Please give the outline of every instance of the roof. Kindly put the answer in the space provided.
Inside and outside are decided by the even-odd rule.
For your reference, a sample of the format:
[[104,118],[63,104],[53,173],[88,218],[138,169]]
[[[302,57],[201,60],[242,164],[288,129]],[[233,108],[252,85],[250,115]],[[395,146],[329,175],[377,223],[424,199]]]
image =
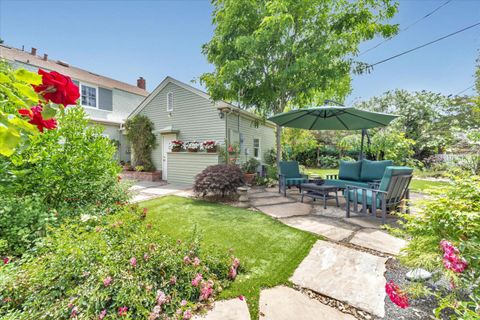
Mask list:
[[147,91],[136,86],[93,73],[86,70],[71,66],[64,62],[48,59],[46,60],[42,57],[14,48],[3,45],[0,45],[0,57],[11,61],[15,61],[31,65],[36,67],[58,72],[66,75],[74,79],[110,89],[117,89],[121,90],[146,97],[149,93]]
[[[237,112],[242,115],[246,117],[250,118],[254,120],[264,120],[261,117],[253,113],[244,110],[230,103],[221,100],[217,101],[213,101],[213,100],[209,94],[192,86],[175,79],[169,76],[167,76],[155,89],[149,96],[144,99],[136,109],[135,108],[128,118],[137,115],[167,84],[172,83],[176,85],[200,96],[214,103],[218,110],[228,110],[233,112]],[[266,120],[264,124],[275,127],[276,126],[273,122]]]

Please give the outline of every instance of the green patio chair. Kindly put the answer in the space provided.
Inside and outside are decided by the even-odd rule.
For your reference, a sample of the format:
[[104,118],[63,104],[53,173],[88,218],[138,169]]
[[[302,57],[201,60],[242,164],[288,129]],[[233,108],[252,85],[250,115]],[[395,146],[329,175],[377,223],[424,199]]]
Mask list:
[[408,213],[409,186],[413,173],[413,169],[408,167],[391,166],[387,166],[378,188],[369,188],[347,185],[344,195],[346,199],[346,217],[350,218],[351,203],[353,203],[353,211],[358,212],[359,203],[362,205],[362,214],[367,216],[367,211],[371,212],[373,216],[376,216],[377,207],[381,209],[382,217],[382,223],[385,223],[387,211],[400,209],[399,208],[403,199],[407,199],[407,207],[406,212]]
[[286,189],[294,186],[298,187],[301,193],[301,184],[308,183],[308,176],[301,174],[299,169],[299,165],[297,161],[281,161],[279,164],[279,193],[283,192],[286,197]]

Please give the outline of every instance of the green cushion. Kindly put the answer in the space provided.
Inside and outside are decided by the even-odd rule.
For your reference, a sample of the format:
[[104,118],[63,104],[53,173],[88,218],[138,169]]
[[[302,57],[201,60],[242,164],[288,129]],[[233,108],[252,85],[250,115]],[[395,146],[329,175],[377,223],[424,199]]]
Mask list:
[[384,174],[386,166],[391,166],[393,165],[393,161],[389,160],[377,161],[372,161],[364,159],[362,162],[360,177],[361,182],[362,181],[366,181],[381,180]]
[[384,176],[382,178],[379,188],[379,190],[386,191],[388,190],[392,176],[403,175],[409,175],[413,174],[413,169],[408,167],[398,166],[387,166],[385,170]]
[[[357,190],[357,203],[362,204],[363,204],[363,194],[364,190]],[[366,199],[367,205],[372,205],[372,191],[368,190],[366,192]],[[349,198],[350,202],[353,202],[354,200],[354,190],[349,190]],[[376,206],[379,207],[380,207],[380,203],[379,194],[377,194],[376,202]],[[345,189],[344,193],[345,199],[346,197],[346,191]]]
[[340,162],[339,175],[339,179],[342,180],[348,180],[359,181],[360,179],[360,175],[362,162],[360,161],[345,161],[341,160]]
[[308,179],[304,178],[286,178],[285,181],[287,186],[297,186],[303,183],[307,183],[308,181]]
[[360,187],[368,188],[368,183],[364,182],[347,180],[333,179],[331,180],[325,180],[325,185],[331,185],[344,189],[348,185]]
[[279,173],[287,178],[300,178],[302,177],[299,170],[299,165],[297,161],[281,161],[279,164]]

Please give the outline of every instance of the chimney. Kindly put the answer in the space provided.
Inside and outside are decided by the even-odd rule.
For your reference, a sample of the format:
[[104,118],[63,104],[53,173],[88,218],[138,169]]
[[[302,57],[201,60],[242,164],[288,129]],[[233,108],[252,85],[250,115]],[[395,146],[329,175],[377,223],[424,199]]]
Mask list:
[[31,55],[32,55],[36,56],[37,52],[37,49],[33,47],[31,49]]
[[43,58],[43,60],[47,61],[48,59],[48,54],[44,53]]
[[137,87],[142,88],[140,89],[146,90],[146,81],[143,77],[139,77],[141,78],[137,79]]

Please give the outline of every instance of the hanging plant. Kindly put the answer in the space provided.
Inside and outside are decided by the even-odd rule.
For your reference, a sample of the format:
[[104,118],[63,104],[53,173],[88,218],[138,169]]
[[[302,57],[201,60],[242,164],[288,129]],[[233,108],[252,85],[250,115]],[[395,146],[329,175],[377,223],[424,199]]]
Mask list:
[[142,165],[145,171],[154,171],[155,169],[152,159],[152,152],[156,144],[156,138],[153,132],[154,125],[148,117],[141,115],[136,116],[127,120],[125,125],[127,130],[126,136],[132,146],[134,167]]

